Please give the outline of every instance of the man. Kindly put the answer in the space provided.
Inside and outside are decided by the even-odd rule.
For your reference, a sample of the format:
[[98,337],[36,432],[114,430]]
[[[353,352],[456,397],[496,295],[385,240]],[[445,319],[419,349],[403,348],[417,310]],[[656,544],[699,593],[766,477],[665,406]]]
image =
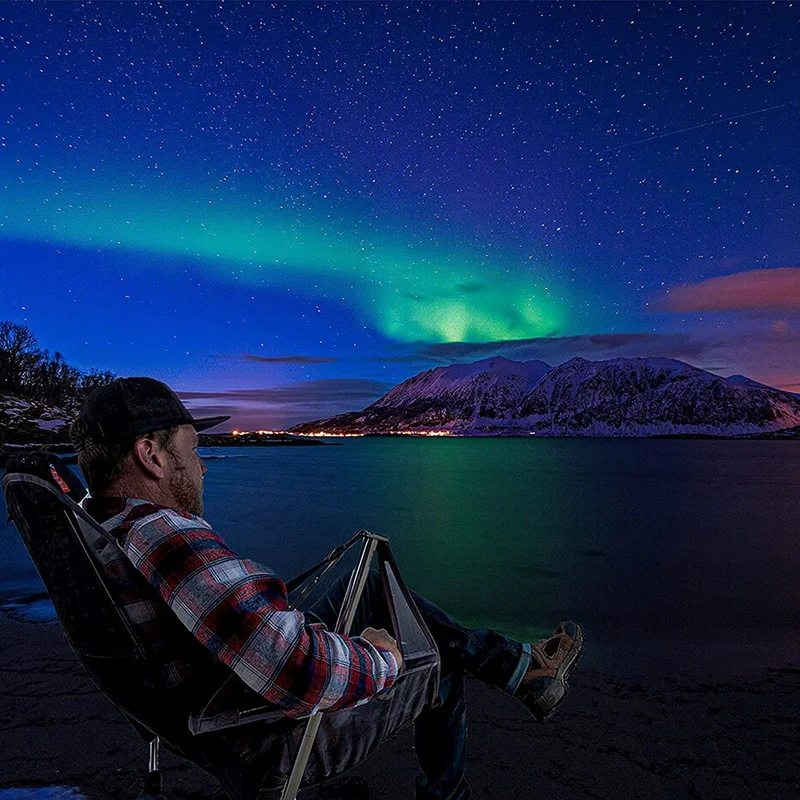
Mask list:
[[[285,584],[273,571],[233,553],[202,517],[204,464],[196,451],[199,432],[230,417],[195,419],[168,385],[146,377],[118,379],[90,394],[71,430],[80,466],[91,493],[85,508],[116,536],[128,558],[160,594],[183,625],[222,662],[234,670],[245,683],[290,716],[352,707],[392,688],[402,668],[402,654],[386,628],[391,625],[379,599],[383,591],[376,571],[371,572],[352,627],[362,633],[349,637],[332,633],[346,586],[341,580],[310,609],[289,610]],[[464,775],[466,732],[464,678],[465,672],[521,700],[537,720],[545,719],[565,696],[567,675],[582,652],[583,634],[577,623],[562,623],[549,639],[530,644],[510,640],[491,630],[468,630],[428,600],[413,596],[437,644],[441,659],[439,705],[426,707],[415,721],[416,749],[421,768],[416,781],[416,799],[463,800],[471,795]],[[176,666],[175,682],[181,682],[180,671]]]

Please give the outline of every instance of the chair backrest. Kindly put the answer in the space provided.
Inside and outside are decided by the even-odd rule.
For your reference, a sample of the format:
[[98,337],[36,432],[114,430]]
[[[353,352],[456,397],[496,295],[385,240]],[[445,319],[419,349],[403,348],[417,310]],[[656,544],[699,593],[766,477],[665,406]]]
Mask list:
[[[80,532],[75,512],[86,513],[76,504],[85,494],[73,484],[78,479],[57,457],[40,451],[13,456],[8,462],[3,487],[9,512],[48,591],[67,639],[77,654],[103,658],[129,658],[137,662],[144,661],[144,651],[115,605],[108,585]],[[91,527],[95,556],[101,562],[112,553],[117,543],[98,532],[94,523]],[[52,471],[58,478],[44,479]]]
[[[175,749],[191,751],[193,744],[187,722],[190,712],[204,703],[232,672],[213,657],[173,615],[156,591],[129,561],[114,538],[74,501],[86,492],[72,471],[55,455],[40,450],[14,457],[7,463],[3,486],[7,507],[55,607],[65,637],[101,691],[134,722],[160,736]],[[171,644],[156,651],[136,632],[135,616],[160,603],[168,611],[158,623],[168,626],[162,640]],[[188,672],[183,685],[175,682],[172,666],[177,659]]]

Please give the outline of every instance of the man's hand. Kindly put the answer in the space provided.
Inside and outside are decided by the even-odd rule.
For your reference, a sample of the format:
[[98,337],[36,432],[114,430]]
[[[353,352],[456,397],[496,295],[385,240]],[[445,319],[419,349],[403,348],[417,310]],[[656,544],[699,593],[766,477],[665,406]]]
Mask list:
[[373,644],[390,650],[394,654],[400,668],[402,667],[403,659],[395,639],[384,629],[378,630],[368,626],[360,635],[362,638],[366,639]]

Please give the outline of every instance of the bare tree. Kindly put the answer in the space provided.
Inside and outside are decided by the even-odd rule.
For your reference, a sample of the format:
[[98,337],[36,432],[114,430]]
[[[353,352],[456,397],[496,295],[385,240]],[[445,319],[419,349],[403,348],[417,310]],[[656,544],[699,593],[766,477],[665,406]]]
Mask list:
[[59,351],[51,357],[48,351],[40,348],[36,337],[28,327],[0,319],[0,394],[11,394],[58,405],[81,401],[94,389],[113,381],[116,376],[108,371],[91,370],[88,374],[68,365]]
[[80,371],[65,362],[61,353],[56,352],[51,360],[48,352],[44,351],[42,358],[29,372],[25,377],[24,383],[30,395],[51,404],[63,404],[75,398],[79,390],[81,375]]
[[24,380],[26,373],[33,369],[42,357],[42,353],[35,335],[28,327],[0,319],[0,390],[6,393],[25,394]]
[[99,371],[94,369],[87,373],[82,374],[78,386],[78,397],[81,401],[92,391],[96,388],[110,383],[114,381],[116,377],[111,371]]

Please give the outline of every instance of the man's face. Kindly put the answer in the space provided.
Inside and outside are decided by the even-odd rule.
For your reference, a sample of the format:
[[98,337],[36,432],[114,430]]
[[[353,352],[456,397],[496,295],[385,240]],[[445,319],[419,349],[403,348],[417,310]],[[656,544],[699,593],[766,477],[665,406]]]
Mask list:
[[203,477],[207,469],[197,452],[198,436],[192,425],[181,425],[170,445],[168,456],[170,468],[168,479],[168,489],[173,496],[177,509],[199,516],[203,514]]

